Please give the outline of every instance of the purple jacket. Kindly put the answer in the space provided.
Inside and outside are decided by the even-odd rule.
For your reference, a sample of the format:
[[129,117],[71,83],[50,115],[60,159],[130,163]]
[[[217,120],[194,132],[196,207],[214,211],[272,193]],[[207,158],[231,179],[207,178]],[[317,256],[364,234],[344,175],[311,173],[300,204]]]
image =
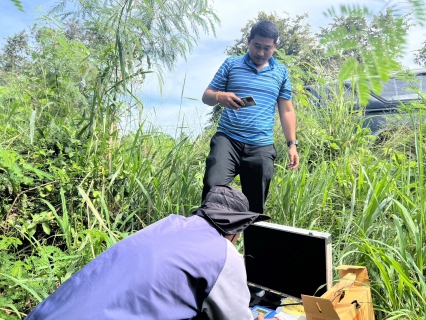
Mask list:
[[128,320],[135,319],[190,319],[204,311],[211,319],[236,319],[251,320],[252,316],[248,307],[250,298],[246,282],[246,274],[243,259],[232,244],[217,232],[206,220],[197,216],[185,217],[177,215],[170,215],[114,245],[88,264],[69,279],[30,313],[26,320],[41,319],[45,320],[116,319]]

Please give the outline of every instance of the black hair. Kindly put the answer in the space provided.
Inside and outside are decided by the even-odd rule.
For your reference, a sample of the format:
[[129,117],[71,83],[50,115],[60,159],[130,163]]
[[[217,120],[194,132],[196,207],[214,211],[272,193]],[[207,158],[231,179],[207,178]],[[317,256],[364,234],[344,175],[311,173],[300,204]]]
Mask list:
[[250,33],[250,40],[255,39],[253,38],[257,35],[262,37],[271,38],[274,40],[274,44],[275,42],[276,44],[279,36],[279,32],[278,29],[275,25],[275,24],[269,21],[265,20],[260,20],[252,26]]

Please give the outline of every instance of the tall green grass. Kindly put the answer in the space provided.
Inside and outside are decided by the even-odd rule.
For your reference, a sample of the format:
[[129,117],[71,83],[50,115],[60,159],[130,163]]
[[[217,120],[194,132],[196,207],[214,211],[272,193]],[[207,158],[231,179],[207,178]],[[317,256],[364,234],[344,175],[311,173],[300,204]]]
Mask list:
[[[209,140],[213,132],[209,131],[196,138],[190,137],[173,138],[159,130],[146,130],[141,123],[137,130],[130,132],[119,131],[118,126],[113,128],[105,121],[95,122],[92,135],[81,135],[80,115],[70,109],[67,117],[52,117],[50,108],[38,109],[34,116],[33,107],[42,99],[25,91],[25,81],[15,81],[1,89],[0,104],[0,218],[0,292],[0,316],[12,319],[22,318],[37,304],[88,262],[119,240],[172,213],[187,215],[200,204],[204,163],[209,150]],[[352,117],[348,116],[348,107],[353,101],[338,94],[321,111],[311,104],[302,104],[303,96],[299,93],[294,100],[298,117],[298,134],[301,165],[297,171],[286,170],[287,158],[284,138],[278,126],[274,135],[278,154],[266,210],[275,223],[330,232],[333,236],[333,264],[358,264],[367,266],[370,274],[374,305],[378,319],[426,319],[425,248],[425,225],[424,128],[414,113],[411,118],[412,128],[398,128],[388,139],[377,141]],[[63,110],[72,102],[64,95]],[[53,97],[42,97],[45,104],[53,103]]]
[[[301,168],[295,172],[288,172],[285,168],[285,162],[276,166],[276,174],[268,204],[268,210],[276,222],[299,227],[316,229],[333,233],[333,264],[358,264],[367,266],[372,280],[373,300],[377,319],[426,319],[425,288],[425,202],[424,157],[425,143],[421,112],[409,110],[405,117],[411,120],[409,125],[394,129],[387,140],[374,140],[354,119],[331,126],[332,119],[343,119],[344,114],[348,119],[348,109],[338,104],[325,107],[328,112],[318,111],[311,105],[298,109],[300,130],[307,129],[305,133],[299,134],[300,140]],[[335,141],[338,147],[333,147],[328,141]],[[342,139],[347,132],[347,141]]]
[[[205,158],[208,152],[209,133],[195,140],[187,138],[176,140],[164,134],[140,130],[126,135],[96,135],[83,142],[76,141],[76,131],[70,128],[65,132],[60,125],[54,129],[62,132],[64,141],[69,141],[68,150],[62,149],[58,157],[64,162],[62,167],[40,146],[32,153],[27,154],[15,164],[21,168],[24,162],[34,166],[43,163],[38,169],[52,175],[52,188],[39,187],[35,193],[24,194],[11,206],[16,193],[3,199],[3,213],[10,212],[8,221],[2,221],[2,228],[8,232],[0,239],[2,250],[1,273],[9,275],[1,281],[21,294],[3,296],[3,310],[11,317],[19,318],[81,267],[117,241],[171,213],[186,215],[199,204]],[[424,189],[423,157],[424,149],[423,127],[420,123],[411,131],[415,149],[405,154],[403,146],[393,150],[388,144],[374,145],[367,132],[360,131],[348,137],[351,141],[345,144],[334,128],[322,124],[333,117],[333,112],[346,113],[344,108],[331,109],[325,118],[306,107],[298,109],[300,131],[309,127],[300,137],[301,167],[291,172],[286,169],[286,150],[276,145],[279,153],[266,211],[276,223],[330,232],[333,236],[333,264],[362,264],[368,267],[372,284],[374,306],[378,319],[391,319],[403,316],[408,319],[419,319],[426,316],[425,304],[426,288],[424,273],[425,248]],[[2,144],[2,150],[22,150],[30,145],[29,136],[20,135],[8,138],[8,145]],[[356,132],[356,122],[348,122],[344,132]],[[343,143],[336,149],[328,142],[339,140]],[[277,145],[282,139],[282,134],[276,133]],[[35,146],[47,140],[34,139]],[[46,183],[46,177],[33,183]],[[47,223],[50,233],[41,226]],[[32,175],[24,170],[22,175]],[[20,244],[11,240],[19,238]]]

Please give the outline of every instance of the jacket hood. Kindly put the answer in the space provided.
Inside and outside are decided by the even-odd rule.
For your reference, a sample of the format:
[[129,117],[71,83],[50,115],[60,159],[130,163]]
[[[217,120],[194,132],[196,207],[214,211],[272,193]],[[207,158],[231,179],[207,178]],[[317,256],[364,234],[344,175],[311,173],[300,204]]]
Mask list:
[[255,222],[268,220],[271,218],[266,215],[249,211],[249,202],[243,193],[234,188],[227,186],[215,186],[211,188],[201,206],[192,213],[192,215],[197,215],[207,220],[223,235],[233,235],[241,232],[247,228],[251,224]]

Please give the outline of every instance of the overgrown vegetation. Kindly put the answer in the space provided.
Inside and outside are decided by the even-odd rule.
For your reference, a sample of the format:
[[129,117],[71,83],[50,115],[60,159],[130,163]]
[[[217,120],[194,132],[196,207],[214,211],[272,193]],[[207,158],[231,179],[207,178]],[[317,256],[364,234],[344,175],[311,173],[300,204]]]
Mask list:
[[[28,47],[24,33],[11,37],[4,47],[0,78],[0,318],[20,319],[90,260],[121,239],[171,213],[187,215],[200,203],[204,162],[212,133],[208,131],[197,137],[174,139],[158,130],[146,130],[135,114],[143,112],[143,106],[137,95],[138,84],[143,82],[145,72],[173,65],[177,57],[169,55],[174,45],[182,55],[190,49],[191,33],[179,22],[174,25],[172,10],[187,12],[195,27],[210,28],[216,20],[206,2],[193,0],[176,9],[157,1],[139,3],[125,0],[121,7],[103,7],[97,1],[77,2],[77,13],[83,13],[63,22],[48,19],[32,31],[33,47]],[[301,87],[307,82],[322,84],[332,77],[352,78],[359,93],[375,87],[378,72],[386,79],[397,65],[398,53],[393,49],[383,51],[391,44],[379,42],[376,36],[362,38],[373,45],[362,51],[350,46],[351,21],[362,21],[362,9],[355,7],[342,10],[353,18],[343,19],[348,27],[345,33],[331,25],[323,41],[323,53],[310,56],[311,69],[301,66],[296,57],[278,51],[277,57],[289,66],[295,90],[301,162],[300,169],[291,173],[286,168],[286,150],[280,128],[276,128],[277,164],[266,212],[279,224],[332,232],[334,264],[363,264],[369,268],[377,319],[426,319],[425,242],[425,184],[424,161],[426,128],[421,124],[423,103],[407,110],[412,125],[396,129],[387,139],[377,141],[348,111],[354,101],[338,94],[319,110],[309,103]],[[400,14],[387,11],[383,17],[396,28],[386,28],[404,39]],[[171,28],[163,28],[149,22],[158,18]],[[132,122],[132,131],[123,126]]]

